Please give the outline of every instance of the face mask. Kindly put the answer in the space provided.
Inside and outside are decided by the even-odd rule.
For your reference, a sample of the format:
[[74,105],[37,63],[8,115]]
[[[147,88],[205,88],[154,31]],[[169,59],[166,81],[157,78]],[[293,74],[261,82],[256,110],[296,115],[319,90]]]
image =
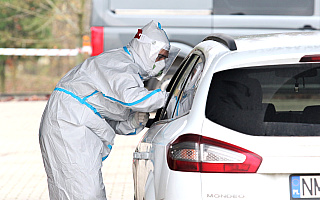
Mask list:
[[162,71],[165,67],[165,59],[161,60],[157,62],[154,63],[153,68],[150,72],[149,75],[152,77],[156,77],[161,75],[162,73]]

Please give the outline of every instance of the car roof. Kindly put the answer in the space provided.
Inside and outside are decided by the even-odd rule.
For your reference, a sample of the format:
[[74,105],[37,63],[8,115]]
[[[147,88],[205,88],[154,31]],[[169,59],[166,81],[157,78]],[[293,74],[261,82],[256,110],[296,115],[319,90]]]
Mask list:
[[[314,31],[309,31],[307,32],[299,32],[285,33],[267,34],[242,36],[234,38],[223,34],[218,34],[210,35],[204,39],[204,42],[199,45],[199,48],[204,47],[203,49],[209,49],[208,46],[213,46],[210,50],[212,53],[207,53],[208,56],[213,56],[213,64],[216,72],[227,69],[243,67],[264,65],[296,63],[305,55],[320,54],[320,32]],[[216,45],[218,42],[221,50],[220,54],[217,54]],[[222,45],[225,48],[221,48]]]
[[262,49],[275,48],[293,47],[312,46],[319,46],[320,44],[320,32],[312,31],[310,32],[300,32],[284,33],[268,34],[245,36],[235,38],[235,41],[237,46],[237,50],[240,51],[245,51]]

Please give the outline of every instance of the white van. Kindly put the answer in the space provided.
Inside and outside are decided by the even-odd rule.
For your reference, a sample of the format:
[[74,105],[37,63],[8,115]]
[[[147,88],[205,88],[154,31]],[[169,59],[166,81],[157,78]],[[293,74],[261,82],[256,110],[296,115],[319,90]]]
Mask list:
[[[91,32],[92,48],[92,56],[97,55],[104,51],[124,46],[132,39],[137,30],[152,20],[159,21],[166,32],[172,44],[182,49],[176,63],[178,63],[191,51],[192,47],[201,41],[208,35],[214,33],[225,33],[232,36],[246,35],[264,33],[289,32],[305,30],[320,30],[320,0],[229,0],[183,0],[179,1],[165,0],[158,1],[152,0],[92,0]],[[161,84],[152,79],[148,84],[148,88],[158,87]],[[175,70],[174,66],[166,78],[168,79]]]

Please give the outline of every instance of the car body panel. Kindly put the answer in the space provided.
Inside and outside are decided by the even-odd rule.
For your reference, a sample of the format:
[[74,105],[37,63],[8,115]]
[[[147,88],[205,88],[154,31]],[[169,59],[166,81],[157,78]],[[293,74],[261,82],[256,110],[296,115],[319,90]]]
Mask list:
[[[202,199],[206,200],[211,199],[240,199],[251,200],[284,199],[290,199],[290,195],[289,178],[287,180],[287,175],[283,174],[277,175],[272,176],[263,174],[202,174],[201,178],[202,182]],[[212,181],[216,179],[221,181]],[[258,184],[262,182],[266,184]]]
[[213,123],[209,120],[205,118],[202,135],[210,137],[214,136],[215,139],[226,141],[230,143],[247,149],[263,157],[263,160],[257,173],[269,174],[276,173],[319,173],[318,163],[320,162],[320,137],[287,137],[265,136],[254,136],[243,134]]

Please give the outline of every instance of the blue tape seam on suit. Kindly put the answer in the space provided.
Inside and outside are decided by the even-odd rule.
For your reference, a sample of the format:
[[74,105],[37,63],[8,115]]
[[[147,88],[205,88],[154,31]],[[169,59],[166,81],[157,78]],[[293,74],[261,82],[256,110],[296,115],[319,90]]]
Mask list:
[[[136,135],[137,133],[136,134],[136,130],[135,128],[135,132],[133,132],[126,135]],[[102,161],[104,161],[109,155],[102,157]],[[111,152],[112,148],[112,145],[108,145],[108,147],[110,150]]]
[[82,99],[73,93],[64,89],[60,88],[55,88],[54,90],[63,92],[70,95],[77,100],[82,104],[86,105],[89,108],[96,114],[101,118],[102,118],[99,112],[91,105],[85,101],[88,98],[93,95],[97,93],[99,91],[95,91],[91,94],[87,96]]
[[158,27],[161,31],[162,29],[165,34],[169,42],[169,46],[170,44],[170,42],[168,37],[165,31],[163,30],[161,25],[159,21],[158,23]]
[[136,128],[135,131],[131,133],[127,134],[128,135],[136,135],[137,133],[136,132]]
[[111,100],[119,103],[126,106],[132,106],[141,102],[149,98],[155,94],[161,91],[161,89],[156,89],[158,90],[155,90],[150,93],[144,97],[139,100],[136,101],[131,103],[126,103],[118,100],[112,97],[106,96],[104,93],[103,96]]
[[[125,45],[123,48],[125,52],[129,54],[130,56],[131,54],[127,47]],[[142,81],[143,79],[143,77],[138,73],[141,79]]]
[[[102,161],[104,161],[108,156],[109,155],[102,157]],[[111,152],[112,148],[112,145],[108,145],[108,147],[110,150]]]
[[[100,113],[91,105],[89,103],[85,102],[86,99],[92,96],[98,92],[97,90],[95,91],[91,94],[83,98],[82,99],[73,93],[64,89],[60,88],[55,88],[54,90],[63,92],[72,96],[73,98],[77,99],[80,103],[85,105],[95,112],[99,117],[101,117]],[[153,91],[144,97],[139,100],[136,101],[131,103],[126,103],[118,100],[112,97],[106,96],[106,95],[102,93],[104,97],[116,102],[120,103],[120,104],[128,106],[132,106],[142,102],[143,101],[149,98],[155,94],[161,91],[161,89],[158,89]]]
[[175,98],[177,103],[176,110],[176,116],[180,115],[178,114],[179,110],[178,112],[179,108],[179,104],[180,104],[178,99],[176,95]]
[[123,48],[125,52],[126,52],[130,55],[131,55],[127,47],[125,45]]

